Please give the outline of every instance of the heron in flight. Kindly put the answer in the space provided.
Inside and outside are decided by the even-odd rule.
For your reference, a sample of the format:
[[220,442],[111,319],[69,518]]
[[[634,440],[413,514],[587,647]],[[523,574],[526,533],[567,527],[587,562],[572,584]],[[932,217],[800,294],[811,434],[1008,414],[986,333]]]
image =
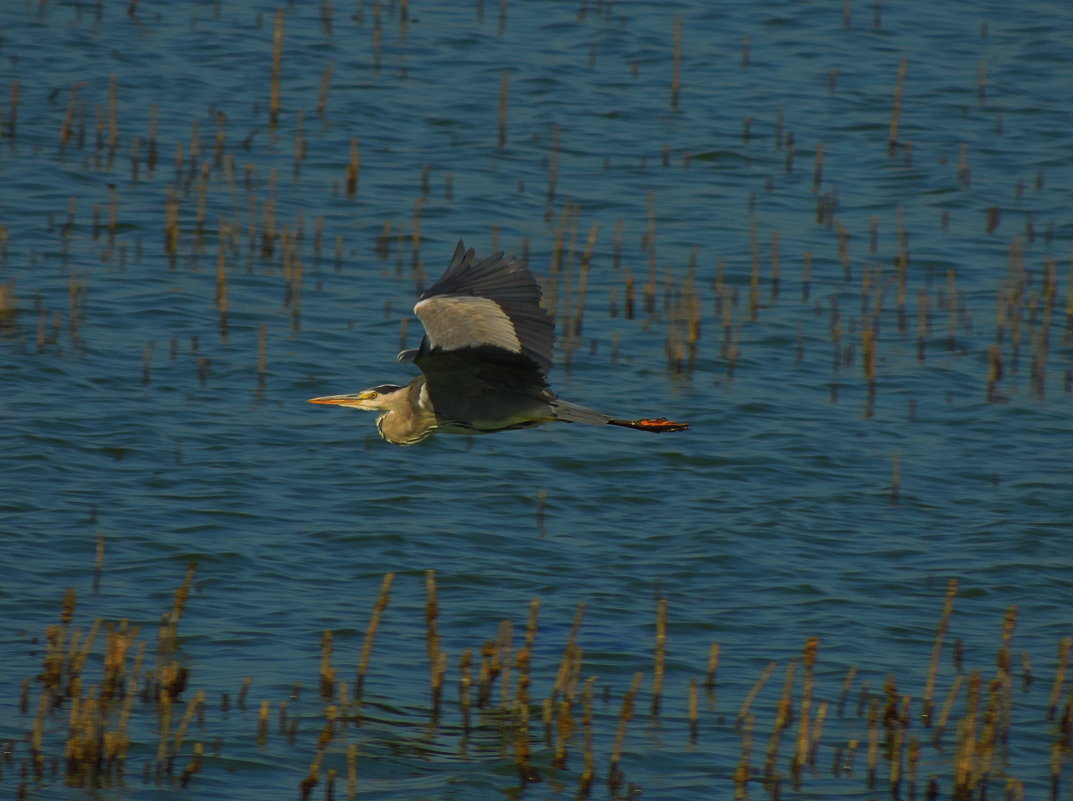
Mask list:
[[397,445],[414,445],[436,432],[474,434],[525,428],[554,421],[617,426],[653,432],[681,431],[689,425],[663,418],[623,420],[557,398],[546,378],[551,366],[556,330],[551,316],[541,307],[541,288],[522,261],[500,253],[480,261],[460,240],[444,275],[421,295],[414,309],[427,331],[418,348],[400,352],[398,361],[417,364],[422,373],[404,386],[384,384],[357,393],[313,398],[308,401],[382,412],[375,421],[382,438]]

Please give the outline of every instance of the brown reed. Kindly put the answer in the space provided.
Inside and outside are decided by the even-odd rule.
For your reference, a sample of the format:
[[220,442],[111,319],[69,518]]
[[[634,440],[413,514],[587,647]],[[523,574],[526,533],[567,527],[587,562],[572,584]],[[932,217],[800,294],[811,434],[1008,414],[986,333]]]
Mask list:
[[1073,637],[1066,636],[1059,642],[1057,655],[1055,676],[1048,702],[1046,717],[1048,721],[1055,721],[1058,710],[1058,705],[1063,691],[1065,679],[1070,660],[1070,656],[1073,651]]
[[328,96],[333,70],[333,62],[328,60],[322,76],[316,109],[316,113],[321,116],[325,113]]
[[360,164],[360,154],[357,136],[350,139],[349,152],[349,160],[346,172],[346,194],[349,196],[355,196],[358,192]]
[[750,222],[749,238],[750,244],[750,266],[749,301],[749,322],[755,322],[758,318],[761,274],[760,269],[760,260],[757,227],[755,220]]
[[425,608],[426,636],[426,651],[429,663],[429,675],[434,713],[438,714],[439,705],[440,689],[442,683],[441,660],[446,658],[441,654],[437,624],[439,612],[436,583],[435,571],[430,569],[425,572],[426,599]]
[[628,724],[634,714],[634,699],[643,678],[643,672],[636,672],[623,698],[616,731],[608,772],[608,786],[613,796],[623,784],[624,775],[619,766]]
[[331,700],[334,694],[336,671],[332,664],[333,634],[330,630],[324,630],[321,639],[321,658],[319,680],[319,689],[321,697],[326,700]]
[[273,47],[270,80],[269,111],[269,123],[275,127],[278,121],[280,102],[280,90],[284,13],[283,8],[276,9],[273,36]]
[[907,68],[907,58],[903,56],[899,63],[892,106],[891,117],[888,134],[888,155],[893,156],[899,144],[898,139],[901,112],[903,101],[904,84]]
[[765,668],[761,675],[754,684],[744,699],[736,717],[736,726],[740,729],[749,714],[750,707],[757,696],[778,665],[778,661],[771,661]]
[[782,733],[790,726],[792,719],[792,693],[798,661],[795,657],[788,662],[782,691],[776,709],[776,716],[773,724],[763,771],[765,784],[770,787],[776,787],[779,777],[775,769],[775,764]]
[[[46,748],[49,712],[62,704],[68,705],[64,757],[68,782],[88,787],[120,775],[130,739],[128,724],[139,703],[152,706],[157,737],[156,758],[146,765],[145,782],[173,780],[185,786],[202,769],[203,743],[188,744],[193,725],[204,728],[205,691],[199,690],[183,704],[181,687],[174,682],[175,653],[167,654],[193,584],[190,570],[157,634],[157,662],[165,667],[142,671],[146,643],[137,643],[139,627],[96,621],[84,632],[73,626],[76,607],[74,592],[66,593],[59,622],[46,632],[37,717],[27,740],[31,749],[24,770],[44,778],[51,768]],[[970,678],[964,716],[957,724],[958,734],[952,765],[956,797],[975,798],[1005,786],[1009,798],[1024,796],[1022,783],[1003,773],[1012,720],[1012,645],[1017,609],[1011,608],[1004,617],[995,677],[986,682],[977,670]],[[898,692],[893,676],[887,676],[882,697],[869,695],[867,681],[861,687],[861,706],[867,705],[869,783],[877,784],[880,760],[886,761],[891,796],[915,798],[922,758],[932,760],[909,730],[911,698]],[[561,664],[555,697],[545,701],[551,764],[566,770],[571,740],[579,732],[583,740],[583,764],[579,776],[579,796],[587,794],[595,773],[593,692],[595,677],[582,678],[581,649],[575,645],[582,614],[580,608]],[[503,694],[501,737],[513,745],[520,779],[536,780],[538,760],[528,726],[539,602],[531,601],[523,646],[511,658],[511,621],[501,621],[494,643],[487,643],[491,662],[498,662]],[[797,788],[803,765],[814,766],[828,707],[821,701],[812,714],[813,673],[819,642],[809,639],[801,658],[788,665],[763,772],[768,793],[777,798],[782,780],[775,767],[780,733],[798,723],[792,760]],[[330,745],[346,725],[338,710],[347,706],[346,687],[340,685],[339,707],[328,704],[309,770],[301,786],[307,794],[325,778],[328,792],[339,775],[323,764]],[[1070,736],[1073,694],[1057,709],[1065,689],[1065,665],[1072,647],[1067,641],[1058,649],[1061,674],[1050,694],[1057,718],[1051,755],[1051,781],[1056,788]],[[744,723],[737,724],[743,738],[743,755],[734,774],[735,794],[742,798],[751,777],[750,757],[756,718],[747,710]],[[101,631],[106,642],[101,681],[91,686],[83,675]],[[851,774],[859,740],[852,736],[834,755],[835,775]],[[935,725],[934,747],[941,750],[941,735],[965,677],[958,675]],[[689,739],[695,743],[698,727],[697,678],[691,679],[688,715]],[[288,728],[286,701],[279,704],[279,731],[295,746],[298,717],[293,715]],[[258,717],[258,742],[265,748],[271,701],[263,700]],[[631,689],[617,731],[621,736],[635,705],[639,679]],[[608,777],[624,787],[621,765],[622,736]],[[794,677],[803,675],[798,720],[792,722]],[[459,682],[465,737],[469,730],[465,685]],[[853,668],[843,685],[841,709],[856,672]],[[356,793],[356,768],[347,768],[351,796]],[[468,649],[463,655],[463,682],[470,674]],[[937,780],[933,775],[925,791],[936,797]],[[240,698],[242,708],[252,679],[246,678]],[[28,683],[24,683],[22,708],[29,709]],[[1030,662],[1023,653],[1025,680],[1030,681]],[[353,765],[357,754],[348,747],[348,760]],[[177,764],[186,752],[190,759],[184,766]],[[322,675],[327,650],[322,645]],[[140,692],[138,682],[143,675],[146,683]],[[575,700],[582,686],[580,706]]]
[[502,150],[506,147],[507,129],[508,101],[510,77],[510,73],[508,69],[501,70],[501,78],[498,102],[498,148]]
[[655,633],[655,642],[652,687],[651,714],[655,717],[659,716],[661,703],[665,669],[666,648],[667,599],[660,597],[657,603],[657,613]]
[[799,709],[798,729],[792,762],[792,771],[795,787],[800,786],[800,778],[808,759],[810,748],[810,731],[812,707],[812,701],[814,689],[814,671],[820,640],[816,637],[811,637],[806,640],[803,652],[802,659],[804,670],[802,693]]
[[755,717],[749,712],[739,725],[742,736],[742,749],[739,761],[733,775],[733,781],[735,786],[734,801],[744,801],[747,797],[747,788],[751,773],[750,760],[753,730],[755,725]]
[[677,15],[674,19],[674,34],[672,62],[671,101],[671,106],[672,110],[677,110],[679,105],[679,100],[681,85],[681,40],[682,32],[681,17]]
[[19,99],[20,84],[18,80],[13,80],[11,86],[9,97],[9,107],[7,129],[8,135],[13,142],[16,137],[17,127],[17,114]]
[[708,695],[714,697],[715,683],[719,660],[720,646],[717,642],[710,645],[707,667],[705,688]]

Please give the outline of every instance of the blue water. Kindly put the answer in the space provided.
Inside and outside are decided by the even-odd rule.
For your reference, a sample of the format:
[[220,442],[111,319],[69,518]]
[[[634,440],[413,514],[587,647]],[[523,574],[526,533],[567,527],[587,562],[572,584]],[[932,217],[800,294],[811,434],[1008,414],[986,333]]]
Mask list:
[[[554,770],[537,708],[532,712],[533,762],[545,780],[519,791],[512,730],[490,713],[464,738],[457,690],[463,649],[479,650],[507,618],[520,648],[531,599],[541,600],[531,696],[548,697],[578,604],[583,604],[581,681],[595,675],[596,798],[610,794],[605,779],[622,697],[636,671],[645,673],[620,762],[626,781],[649,798],[731,797],[743,739],[734,716],[767,664],[779,665],[754,703],[753,770],[761,770],[787,665],[811,636],[820,637],[816,698],[831,703],[814,765],[795,791],[788,778],[796,718],[778,753],[782,798],[881,797],[889,792],[885,764],[871,792],[866,779],[867,701],[892,674],[911,703],[910,735],[931,742],[917,715],[947,581],[960,583],[937,686],[940,701],[956,679],[952,642],[960,641],[962,670],[993,678],[1005,611],[1017,607],[1012,728],[991,791],[1013,776],[1032,798],[1048,792],[1053,726],[1045,720],[1060,640],[1073,634],[1070,296],[1073,7],[833,3],[410,3],[404,26],[399,4],[349,4],[285,6],[279,122],[267,118],[275,6],[247,3],[117,4],[6,4],[0,11],[0,371],[0,556],[0,736],[13,750],[0,764],[0,797],[88,797],[63,781],[67,706],[49,716],[45,751],[56,767],[37,779],[26,770],[45,635],[69,586],[78,594],[75,627],[129,618],[153,654],[157,627],[191,561],[198,572],[180,627],[181,658],[207,701],[203,725],[190,728],[173,776],[145,777],[160,738],[153,704],[136,705],[126,775],[96,798],[297,798],[327,713],[317,690],[322,631],[333,631],[338,676],[349,684],[383,574],[398,572],[366,677],[362,720],[336,733],[322,763],[345,779],[346,744],[357,744],[361,798],[574,797],[581,769],[580,695],[567,768]],[[567,425],[396,448],[378,439],[370,414],[308,406],[305,399],[408,378],[394,354],[420,337],[416,319],[402,329],[418,290],[436,278],[460,237],[479,251],[527,252],[564,331],[576,313],[580,255],[596,227],[580,338],[563,341],[552,383],[563,397],[618,415],[687,419],[689,432],[663,435]],[[436,571],[447,672],[440,718],[431,720],[424,615],[426,570]],[[668,600],[667,668],[660,716],[650,714],[657,598]],[[688,682],[704,679],[711,642],[722,648],[715,696],[701,692],[699,738],[689,742]],[[956,726],[940,751],[924,744],[916,791],[933,775],[948,798]],[[694,362],[668,363],[694,299],[701,324]],[[302,720],[293,741],[276,730],[277,707],[284,700]],[[681,92],[672,108],[674,18],[681,18]],[[896,145],[888,142],[899,64],[906,61]],[[851,776],[831,772],[851,737],[862,742]],[[500,147],[497,113],[503,71],[510,73],[505,141]],[[169,196],[178,199],[177,250],[164,249]],[[205,760],[185,790],[176,776],[202,741]],[[361,151],[357,193],[345,189],[352,137]],[[869,398],[864,328],[875,331],[875,385]],[[227,276],[227,330],[216,305],[219,258]],[[269,738],[257,744],[257,707],[273,706]],[[835,710],[850,665],[859,671],[842,715]],[[558,276],[550,268],[557,236],[569,250]],[[899,312],[899,254],[908,253],[904,306]],[[991,346],[1002,362],[1002,379],[988,386]],[[265,205],[274,210],[275,236],[264,249]],[[106,549],[96,590],[93,567],[99,538]],[[235,706],[245,676],[253,678],[246,709]],[[626,317],[627,281],[635,282],[635,315]],[[99,646],[84,683],[100,681]],[[749,797],[771,795],[755,773]],[[1021,689],[1025,654],[1035,680]],[[316,107],[330,65],[325,110]]]

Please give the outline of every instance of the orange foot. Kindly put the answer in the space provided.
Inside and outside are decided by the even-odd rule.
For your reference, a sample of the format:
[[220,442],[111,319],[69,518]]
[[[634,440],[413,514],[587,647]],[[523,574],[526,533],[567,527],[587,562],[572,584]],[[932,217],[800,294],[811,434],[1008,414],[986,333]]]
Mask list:
[[689,426],[687,423],[672,421],[662,418],[653,418],[630,421],[628,420],[610,420],[610,424],[658,433],[687,430]]

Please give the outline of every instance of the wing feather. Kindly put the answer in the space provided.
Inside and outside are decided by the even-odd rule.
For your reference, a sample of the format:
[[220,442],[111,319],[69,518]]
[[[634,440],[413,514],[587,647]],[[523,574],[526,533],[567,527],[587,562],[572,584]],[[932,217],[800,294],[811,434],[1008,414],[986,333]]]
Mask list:
[[531,359],[545,374],[551,367],[555,336],[554,321],[541,306],[541,289],[535,278],[520,260],[500,253],[481,260],[460,241],[444,274],[436,283],[422,294],[414,310],[426,329],[426,339],[417,358],[436,349],[450,351],[468,348],[494,347]]

